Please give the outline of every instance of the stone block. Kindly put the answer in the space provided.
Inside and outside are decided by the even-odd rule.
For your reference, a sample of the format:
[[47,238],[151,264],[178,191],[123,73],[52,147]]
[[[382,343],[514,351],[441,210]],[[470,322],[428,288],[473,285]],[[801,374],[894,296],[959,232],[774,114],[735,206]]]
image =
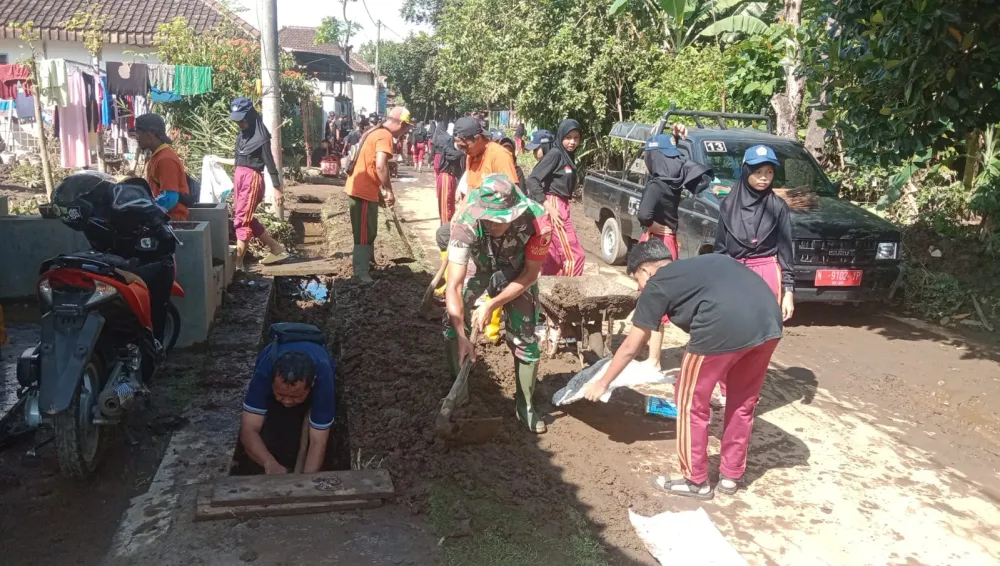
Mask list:
[[194,222],[206,221],[210,223],[212,258],[215,260],[214,265],[223,265],[229,248],[229,220],[227,207],[225,203],[214,204],[208,203],[198,203],[189,208],[189,221]]
[[173,226],[178,239],[183,243],[176,250],[177,280],[184,290],[186,295],[182,298],[174,297],[172,300],[179,310],[181,321],[181,330],[177,345],[179,349],[205,343],[218,305],[216,294],[212,265],[211,234],[209,222],[173,222]]
[[36,215],[15,215],[11,216],[0,216],[0,290],[0,299],[27,299],[35,297],[38,268],[42,262],[58,255],[88,250],[90,246],[83,234],[70,229],[57,219],[46,219]]

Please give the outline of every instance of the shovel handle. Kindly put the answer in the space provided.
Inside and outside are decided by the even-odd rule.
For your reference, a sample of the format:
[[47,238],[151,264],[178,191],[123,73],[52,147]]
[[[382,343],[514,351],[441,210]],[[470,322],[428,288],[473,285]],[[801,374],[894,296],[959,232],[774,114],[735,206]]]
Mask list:
[[[455,402],[463,388],[467,386],[468,376],[474,363],[471,357],[462,363],[459,373],[452,386],[448,394],[442,403],[441,416],[449,420],[455,408]],[[478,338],[478,329],[473,329],[470,340],[474,345]]]
[[448,265],[447,259],[445,258],[426,290],[424,294],[420,305],[420,309],[423,310],[429,302],[431,296],[443,277]]

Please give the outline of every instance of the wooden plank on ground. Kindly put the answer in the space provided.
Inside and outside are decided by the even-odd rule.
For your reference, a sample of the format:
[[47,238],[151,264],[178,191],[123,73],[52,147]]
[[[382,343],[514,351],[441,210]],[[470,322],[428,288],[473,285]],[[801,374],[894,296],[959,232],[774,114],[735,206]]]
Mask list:
[[390,498],[394,496],[394,488],[388,470],[347,470],[304,474],[237,476],[228,476],[214,481],[211,493],[211,506],[218,507],[254,505],[369,500]]
[[326,501],[303,503],[287,503],[264,505],[241,505],[222,507],[214,507],[211,503],[212,486],[206,485],[201,488],[198,495],[196,505],[195,522],[232,519],[243,519],[265,517],[297,515],[372,508],[380,507],[382,503],[381,499],[334,501]]

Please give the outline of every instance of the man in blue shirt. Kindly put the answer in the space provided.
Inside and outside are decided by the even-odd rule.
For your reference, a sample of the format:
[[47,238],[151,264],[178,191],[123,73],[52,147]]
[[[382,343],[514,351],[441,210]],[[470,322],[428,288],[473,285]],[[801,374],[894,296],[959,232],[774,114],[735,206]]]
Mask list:
[[303,469],[304,473],[318,472],[323,468],[330,431],[335,415],[334,373],[335,365],[324,346],[312,341],[294,341],[281,343],[274,341],[262,350],[258,357],[244,403],[239,440],[249,458],[261,466],[266,474],[284,474],[294,469],[298,452],[300,435],[304,419],[309,418],[308,446]]

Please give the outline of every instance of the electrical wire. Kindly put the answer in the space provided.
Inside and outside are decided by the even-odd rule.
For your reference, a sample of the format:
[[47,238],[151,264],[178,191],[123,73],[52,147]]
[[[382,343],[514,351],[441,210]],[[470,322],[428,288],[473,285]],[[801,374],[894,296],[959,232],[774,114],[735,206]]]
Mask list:
[[367,7],[365,0],[361,0],[363,6],[368,16],[374,25],[380,26],[395,35],[401,40],[406,41],[404,37],[387,26],[384,23],[378,22],[371,16],[370,12]]

